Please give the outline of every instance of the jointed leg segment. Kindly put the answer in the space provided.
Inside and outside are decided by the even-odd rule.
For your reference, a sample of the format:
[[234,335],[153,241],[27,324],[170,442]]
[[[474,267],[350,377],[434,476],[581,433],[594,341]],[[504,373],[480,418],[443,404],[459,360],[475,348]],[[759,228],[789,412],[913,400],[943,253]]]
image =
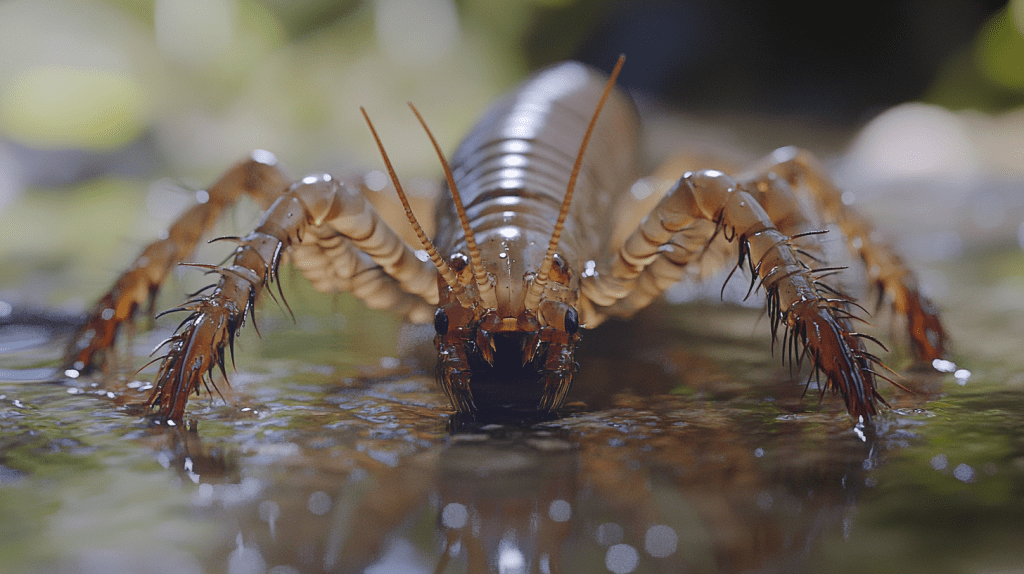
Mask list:
[[843,202],[841,193],[832,182],[819,162],[808,152],[790,146],[778,150],[766,158],[756,169],[760,172],[774,174],[786,181],[795,189],[807,194],[829,221],[834,222],[845,237],[852,254],[862,260],[869,278],[891,303],[895,314],[906,319],[908,333],[917,357],[926,361],[943,357],[946,352],[947,341],[934,304],[919,291],[916,277],[890,247],[878,241],[868,220]]
[[253,159],[240,163],[225,173],[208,191],[208,200],[189,209],[174,222],[165,237],[149,245],[117,280],[112,288],[96,303],[87,320],[71,340],[66,356],[66,368],[81,371],[91,370],[106,360],[106,352],[113,346],[116,335],[122,325],[133,320],[137,311],[147,300],[151,301],[171,269],[191,254],[202,236],[208,232],[226,208],[232,206],[243,194],[251,196],[264,210],[287,188],[289,181],[274,163],[273,157],[265,152],[256,152]]
[[[869,275],[892,300],[896,312],[908,318],[915,349],[923,359],[940,357],[946,340],[931,303],[918,293],[913,276],[889,249],[872,240],[866,220],[843,204],[839,193],[810,155],[784,148],[771,156],[752,172],[736,179],[716,171],[687,172],[613,254],[581,279],[580,319],[591,327],[607,316],[629,316],[693,271],[706,272],[726,261],[726,250],[738,245],[738,265],[750,268],[752,285],[765,289],[773,342],[781,325],[784,360],[799,364],[808,355],[816,372],[825,374],[826,388],[842,395],[850,414],[870,418],[876,411],[875,365],[881,362],[864,348],[864,336],[852,331],[853,303],[819,280],[831,269],[813,269],[822,257],[816,235],[823,232],[817,214],[836,224],[849,240],[851,250],[865,262]],[[319,291],[351,291],[371,307],[392,309],[420,322],[428,322],[438,301],[437,269],[424,260],[383,221],[358,188],[325,175],[310,176],[290,186],[285,176],[273,163],[253,159],[231,168],[209,191],[209,201],[191,208],[174,223],[167,237],[150,245],[100,302],[71,343],[67,367],[83,371],[101,361],[121,324],[131,320],[138,307],[155,293],[171,268],[187,256],[221,213],[243,193],[270,207],[254,232],[234,240],[238,245],[232,263],[225,266],[196,265],[220,276],[211,293],[195,296],[175,310],[191,312],[170,340],[148,405],[157,409],[159,419],[181,420],[188,397],[203,385],[210,387],[215,366],[225,374],[225,358],[261,290],[276,278],[278,266],[286,254]]]
[[273,163],[254,159],[231,168],[209,191],[210,200],[190,209],[173,224],[168,237],[151,244],[107,294],[73,340],[68,354],[69,368],[82,370],[102,360],[102,353],[110,347],[121,324],[132,319],[139,305],[155,292],[171,268],[187,257],[220,214],[244,192],[269,208],[254,232],[243,237],[227,238],[238,244],[232,263],[224,266],[190,264],[219,275],[219,281],[174,310],[191,312],[175,334],[162,345],[169,345],[168,353],[163,357],[149,405],[158,409],[158,419],[181,420],[189,394],[197,392],[201,383],[209,388],[215,366],[226,375],[225,358],[261,290],[276,278],[281,260],[287,253],[321,291],[350,290],[372,306],[404,311],[412,319],[428,321],[437,302],[436,271],[431,263],[418,260],[414,251],[384,221],[360,191],[327,175],[312,175],[290,186],[285,176]]
[[[624,314],[646,305],[649,300],[682,277],[686,265],[700,258],[702,250],[719,232],[728,240],[737,239],[740,263],[747,266],[767,295],[768,311],[774,340],[780,324],[783,329],[783,355],[798,364],[805,356],[810,356],[816,372],[825,374],[827,388],[842,395],[850,414],[868,419],[876,412],[874,401],[880,398],[875,387],[873,364],[879,361],[866,351],[859,335],[852,331],[849,301],[832,297],[808,262],[811,254],[802,254],[792,237],[781,232],[760,203],[734,179],[715,170],[686,173],[626,241],[605,268],[605,273],[584,278],[583,293],[596,307],[597,313]],[[799,210],[799,203],[784,194],[773,206],[776,216],[794,235],[810,233],[811,223]]]
[[[348,243],[373,263],[374,267],[367,265],[359,256],[357,265],[334,268],[337,280],[348,281],[345,271],[364,275],[359,284],[370,288],[353,290],[370,302],[383,298],[390,303],[422,314],[431,296],[436,300],[437,292],[424,289],[423,284],[433,285],[435,273],[433,266],[417,259],[413,251],[380,218],[376,211],[361,194],[328,175],[310,176],[295,184],[271,206],[256,229],[247,236],[235,239],[239,244],[232,264],[224,267],[210,266],[210,271],[220,274],[220,282],[209,295],[198,296],[176,309],[191,312],[176,334],[166,342],[170,347],[160,366],[154,392],[149,402],[161,419],[181,420],[189,394],[198,391],[201,382],[209,387],[213,369],[217,366],[226,379],[225,356],[244,323],[246,313],[253,314],[253,306],[259,292],[277,277],[277,270],[284,253],[299,244],[320,246],[318,251],[338,253]],[[312,251],[308,249],[301,259],[309,264]]]

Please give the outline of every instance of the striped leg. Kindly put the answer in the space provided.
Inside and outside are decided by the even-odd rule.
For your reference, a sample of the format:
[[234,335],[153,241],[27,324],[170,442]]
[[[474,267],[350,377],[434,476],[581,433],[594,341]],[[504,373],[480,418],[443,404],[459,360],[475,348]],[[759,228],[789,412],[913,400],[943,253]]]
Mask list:
[[[792,361],[800,362],[805,355],[810,357],[816,370],[825,375],[828,389],[842,396],[851,415],[868,419],[876,412],[875,399],[879,399],[872,367],[878,360],[866,351],[860,337],[851,330],[848,301],[833,298],[801,255],[791,236],[784,234],[758,200],[734,179],[715,170],[685,174],[605,265],[598,265],[597,273],[583,278],[582,294],[592,305],[593,317],[610,314],[627,314],[644,305],[681,277],[690,263],[705,264],[700,259],[706,245],[718,234],[738,246],[739,261],[746,264],[765,290],[773,337],[782,325],[784,354]],[[810,230],[811,225],[790,191],[778,184],[780,197],[769,204],[777,219],[785,221],[787,230]],[[770,179],[764,179],[764,191],[755,189],[755,193],[774,198]]]
[[132,323],[140,307],[149,300],[150,305],[170,270],[193,252],[198,242],[213,226],[225,210],[231,206],[243,195],[247,195],[265,209],[288,188],[289,181],[275,164],[276,160],[268,152],[258,151],[249,160],[239,163],[225,173],[207,192],[207,200],[196,204],[185,212],[173,223],[165,237],[149,244],[107,292],[96,303],[85,321],[72,338],[65,354],[65,370],[84,372],[105,366],[122,325]]
[[921,360],[929,361],[944,357],[948,342],[935,305],[919,291],[917,278],[890,246],[880,242],[866,218],[842,202],[842,195],[813,155],[806,151],[791,147],[778,149],[755,168],[758,172],[774,174],[788,182],[794,189],[808,196],[829,222],[834,222],[846,238],[851,254],[863,261],[869,278],[889,302],[895,314],[905,319],[909,337],[916,355]]
[[164,343],[169,348],[160,365],[154,390],[148,402],[159,420],[181,421],[189,395],[198,392],[201,385],[211,389],[213,369],[218,368],[226,378],[225,359],[244,323],[246,312],[252,316],[257,294],[277,277],[278,267],[285,253],[292,253],[300,269],[322,290],[349,289],[372,306],[386,306],[402,309],[415,318],[429,317],[438,298],[436,270],[432,263],[419,260],[413,250],[385,223],[359,190],[327,175],[314,175],[297,182],[271,206],[255,230],[244,237],[232,238],[238,245],[233,261],[226,266],[196,265],[219,275],[220,279],[209,294],[196,296],[172,311],[186,311],[190,313],[173,337]]

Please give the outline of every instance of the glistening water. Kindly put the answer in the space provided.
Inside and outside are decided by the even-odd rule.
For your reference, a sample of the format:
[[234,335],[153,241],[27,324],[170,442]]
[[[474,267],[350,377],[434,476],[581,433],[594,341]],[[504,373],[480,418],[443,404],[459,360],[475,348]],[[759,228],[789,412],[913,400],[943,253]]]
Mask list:
[[884,409],[873,428],[858,428],[835,398],[819,396],[772,357],[759,311],[705,302],[656,306],[633,321],[584,332],[582,365],[571,408],[563,418],[528,427],[494,425],[454,429],[448,404],[431,377],[429,335],[343,299],[334,313],[301,311],[308,293],[293,285],[296,324],[266,302],[259,318],[262,338],[247,334],[226,402],[204,395],[191,402],[186,428],[150,427],[135,406],[147,397],[149,375],[129,376],[170,324],[134,338],[140,352],[118,376],[61,380],[55,370],[71,319],[6,307],[0,337],[0,572],[135,573],[454,572],[1024,572],[1024,359],[1020,358],[1024,253],[1012,248],[933,265],[948,282],[940,301],[954,341],[957,370],[911,369],[899,349],[887,356],[916,394],[883,388],[892,409]]

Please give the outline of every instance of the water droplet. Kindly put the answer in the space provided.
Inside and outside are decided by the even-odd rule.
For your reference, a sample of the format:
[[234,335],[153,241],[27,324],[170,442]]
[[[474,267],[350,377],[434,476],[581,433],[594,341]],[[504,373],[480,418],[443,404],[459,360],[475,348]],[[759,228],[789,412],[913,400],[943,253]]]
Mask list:
[[307,502],[307,507],[311,513],[320,516],[324,515],[330,510],[332,502],[330,496],[326,493],[322,491],[317,491],[311,494]]
[[548,514],[551,519],[556,522],[566,522],[571,518],[572,512],[571,504],[564,500],[559,499],[552,502],[549,506]]
[[954,377],[958,385],[965,386],[972,374],[969,370],[965,369],[957,369],[954,373]]
[[639,561],[639,555],[636,549],[627,544],[617,544],[610,547],[606,553],[605,564],[608,570],[616,574],[628,574],[634,571],[638,565]]
[[651,182],[650,178],[643,178],[636,181],[630,188],[630,193],[638,200],[643,200],[650,196],[655,190],[655,189]]
[[522,552],[516,545],[514,538],[507,537],[499,543],[498,554],[498,570],[500,574],[517,574],[525,572],[526,560]]
[[648,529],[645,536],[645,549],[651,556],[659,558],[668,557],[676,552],[678,541],[678,536],[674,529],[666,525],[655,525]]
[[442,511],[442,524],[448,528],[455,529],[460,529],[465,526],[468,520],[468,510],[466,506],[460,503],[448,503]]
[[378,192],[384,189],[388,183],[389,180],[386,174],[378,170],[374,170],[365,174],[364,179],[364,185],[373,192]]
[[278,162],[276,156],[267,150],[257,149],[251,153],[251,159],[260,163],[268,165],[274,165]]
[[975,473],[972,467],[964,463],[962,463],[953,470],[954,477],[962,482],[967,483],[973,482]]

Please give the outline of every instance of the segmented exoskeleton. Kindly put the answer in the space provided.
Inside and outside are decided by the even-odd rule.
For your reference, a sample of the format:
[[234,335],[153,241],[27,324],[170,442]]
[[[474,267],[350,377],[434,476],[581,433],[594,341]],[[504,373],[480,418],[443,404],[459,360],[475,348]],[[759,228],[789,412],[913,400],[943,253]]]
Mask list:
[[631,100],[600,73],[574,61],[543,70],[492,106],[461,144],[446,171],[453,200],[438,202],[438,232],[432,243],[419,226],[383,149],[384,161],[422,245],[407,245],[363,196],[360,179],[341,180],[325,174],[311,175],[291,184],[265,151],[231,169],[209,190],[210,200],[181,216],[166,239],[153,243],[100,301],[68,349],[68,367],[80,370],[96,365],[119,329],[157,288],[170,268],[184,258],[223,208],[244,192],[269,208],[253,233],[232,239],[239,245],[231,264],[203,267],[221,276],[208,294],[197,294],[176,309],[190,313],[166,345],[149,405],[160,420],[181,420],[188,396],[211,384],[215,368],[226,376],[225,359],[261,291],[275,280],[284,253],[321,292],[350,291],[372,307],[390,309],[416,322],[435,322],[439,382],[457,411],[470,416],[512,410],[549,414],[560,407],[577,371],[574,355],[581,326],[593,327],[608,317],[629,317],[677,282],[734,260],[751,275],[751,289],[764,289],[773,342],[781,336],[783,359],[799,365],[806,358],[826,381],[823,389],[841,395],[851,416],[870,419],[876,412],[879,359],[865,348],[866,336],[852,329],[858,305],[821,279],[837,270],[820,262],[820,220],[834,222],[899,315],[906,317],[916,355],[929,360],[944,354],[945,336],[933,305],[918,292],[914,277],[890,249],[871,238],[869,223],[846,205],[818,163],[808,153],[784,147],[747,172],[732,176],[711,169],[685,173],[645,217],[627,217],[623,197],[638,175],[639,122]]

